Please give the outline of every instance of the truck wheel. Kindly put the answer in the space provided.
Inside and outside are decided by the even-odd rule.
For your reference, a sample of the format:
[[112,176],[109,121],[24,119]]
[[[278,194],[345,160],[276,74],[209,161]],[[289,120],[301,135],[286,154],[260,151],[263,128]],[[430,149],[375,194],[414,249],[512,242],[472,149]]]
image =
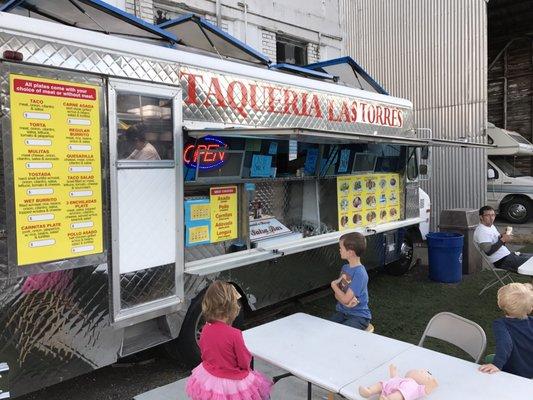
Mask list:
[[[183,362],[192,368],[198,365],[201,360],[201,356],[198,342],[201,331],[205,324],[205,321],[202,315],[201,303],[203,298],[204,292],[202,292],[193,299],[188,310],[180,331],[178,338],[165,344],[165,349],[170,356],[175,359]],[[244,319],[243,306],[239,313],[232,326],[239,328],[243,325]]]
[[531,215],[531,205],[529,201],[525,199],[521,198],[512,199],[505,204],[503,211],[503,216],[508,222],[519,224],[526,223],[529,219]]
[[407,232],[401,245],[400,254],[400,258],[396,261],[385,265],[385,271],[389,274],[395,276],[399,276],[403,275],[408,272],[411,266],[413,259],[413,241],[412,236]]

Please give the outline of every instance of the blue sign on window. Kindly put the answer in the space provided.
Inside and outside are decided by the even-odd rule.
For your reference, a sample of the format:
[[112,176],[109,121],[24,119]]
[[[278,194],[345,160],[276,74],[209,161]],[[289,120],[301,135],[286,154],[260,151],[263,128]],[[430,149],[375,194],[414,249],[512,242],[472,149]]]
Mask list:
[[268,155],[258,155],[256,154],[252,156],[251,170],[250,173],[250,177],[271,177],[271,172],[272,156]]

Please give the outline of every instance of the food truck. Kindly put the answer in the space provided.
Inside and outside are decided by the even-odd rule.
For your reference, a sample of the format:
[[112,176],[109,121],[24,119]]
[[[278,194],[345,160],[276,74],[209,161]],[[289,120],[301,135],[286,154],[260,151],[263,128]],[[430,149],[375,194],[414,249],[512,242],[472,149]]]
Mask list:
[[[191,361],[198,359],[196,339],[202,324],[200,303],[203,291],[214,278],[230,281],[242,295],[244,310],[256,310],[325,286],[339,274],[338,239],[344,232],[357,231],[367,236],[368,248],[364,261],[367,268],[386,268],[392,273],[404,273],[410,266],[413,241],[420,237],[419,225],[427,222],[428,201],[419,195],[417,148],[437,143],[417,136],[413,121],[413,107],[409,101],[389,96],[370,78],[360,73],[354,81],[366,84],[358,89],[344,84],[350,79],[326,72],[335,62],[302,68],[273,64],[265,57],[202,20],[192,18],[162,27],[154,26],[99,1],[73,1],[9,1],[0,11],[1,93],[0,277],[0,397],[18,396],[115,362],[120,358],[165,342],[169,351]],[[215,55],[186,46],[203,47],[191,34],[193,22],[217,49]]]

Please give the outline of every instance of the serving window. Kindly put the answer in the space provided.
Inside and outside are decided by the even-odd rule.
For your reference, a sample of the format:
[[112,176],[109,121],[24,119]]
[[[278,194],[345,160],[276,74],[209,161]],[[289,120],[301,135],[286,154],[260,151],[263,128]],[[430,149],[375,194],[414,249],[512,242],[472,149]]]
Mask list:
[[271,249],[290,243],[297,243],[305,239],[354,228],[362,228],[403,219],[403,204],[402,185],[407,158],[407,146],[357,142],[337,144],[273,137],[204,136],[199,138],[186,137],[183,152],[185,172],[185,258],[187,262],[254,249]]
[[117,94],[117,160],[142,161],[174,160],[172,112],[172,102],[168,99],[145,95],[121,92]]

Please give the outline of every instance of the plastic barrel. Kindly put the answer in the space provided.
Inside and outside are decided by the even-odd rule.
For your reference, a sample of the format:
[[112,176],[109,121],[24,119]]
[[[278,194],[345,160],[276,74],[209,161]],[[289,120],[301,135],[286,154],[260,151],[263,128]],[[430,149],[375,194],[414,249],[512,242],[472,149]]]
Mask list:
[[462,277],[462,267],[463,235],[457,233],[441,232],[431,232],[427,234],[429,267],[429,275],[431,280],[444,283],[453,283],[460,282]]

